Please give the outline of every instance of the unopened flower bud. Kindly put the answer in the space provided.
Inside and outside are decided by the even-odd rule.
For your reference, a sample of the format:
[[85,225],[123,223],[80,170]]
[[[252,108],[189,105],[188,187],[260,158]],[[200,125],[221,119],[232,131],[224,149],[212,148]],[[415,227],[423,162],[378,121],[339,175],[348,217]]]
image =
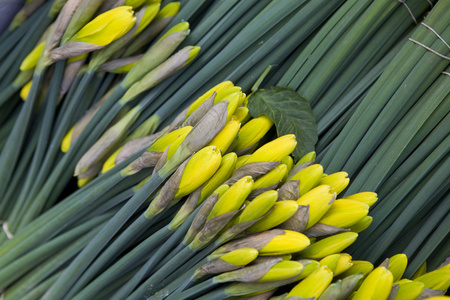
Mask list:
[[321,185],[328,185],[331,187],[332,191],[336,193],[338,195],[347,187],[350,181],[346,172],[339,172],[332,174],[322,178],[321,179],[319,183]]
[[200,197],[199,202],[202,202],[213,193],[213,191],[220,187],[231,175],[234,169],[236,162],[237,158],[236,154],[232,152],[222,157],[221,164],[216,172],[203,186]]
[[296,261],[284,260],[279,262],[272,267],[258,282],[267,282],[287,279],[299,275],[303,269],[303,265]]
[[28,95],[30,91],[32,83],[32,81],[29,81],[29,82],[25,84],[22,88],[20,92],[20,96],[23,101],[27,101],[26,100],[28,97]]
[[322,258],[328,255],[341,252],[343,250],[353,243],[356,239],[358,235],[352,232],[345,232],[343,233],[339,233],[335,235],[325,238],[311,245],[311,246],[299,253],[300,257],[311,258]]
[[346,199],[358,201],[362,202],[366,204],[370,207],[378,200],[377,194],[373,192],[363,192],[355,194],[347,196],[341,199]]
[[300,165],[306,162],[314,162],[316,157],[316,153],[313,151],[304,155],[296,164],[296,166]]
[[303,280],[292,289],[287,296],[287,298],[292,297],[312,298],[316,299],[322,294],[331,282],[333,278],[333,272],[329,268],[325,266],[321,266],[320,268],[315,271]]
[[[418,299],[422,294],[424,291],[425,287],[423,283],[421,282],[416,282],[409,280],[402,280],[401,282],[397,282],[395,283],[399,285],[399,287],[395,296],[394,300],[414,299]],[[431,298],[426,298],[429,299],[433,299]]]
[[387,269],[383,267],[378,267],[370,273],[367,277],[363,282],[358,290],[352,299],[357,300],[366,300],[370,299],[377,300],[386,300],[389,296],[392,287],[393,281],[393,276],[391,272]]
[[418,277],[413,280],[415,282],[422,282],[427,289],[441,290],[445,290],[444,291],[448,289],[450,285],[450,269],[441,268],[434,271],[430,272]]
[[238,107],[234,113],[234,116],[242,123],[240,124],[245,124],[248,120],[250,117],[248,108],[246,107],[240,106],[242,107]]
[[280,161],[294,150],[297,144],[295,137],[296,136],[292,134],[288,134],[278,138],[262,146],[253,153],[245,163],[246,164],[255,162],[272,161]]
[[216,97],[224,90],[234,86],[232,82],[230,81],[225,81],[215,86],[209,90],[201,96],[195,101],[191,104],[187,113],[187,117],[191,115],[202,103],[208,99],[215,93],[217,94]]
[[20,69],[22,71],[30,70],[36,67],[38,61],[43,51],[45,44],[45,42],[41,42],[28,54],[22,62]]
[[273,190],[265,192],[259,195],[255,198],[247,205],[239,216],[234,223],[243,223],[258,219],[265,215],[273,206],[277,202],[278,193]]
[[325,185],[322,185],[317,187],[306,193],[297,200],[298,205],[309,206],[309,216],[308,223],[306,228],[309,228],[319,221],[322,217],[328,210],[331,206],[334,200],[336,195],[331,190],[329,186]]
[[274,238],[261,249],[259,249],[260,255],[281,255],[299,252],[303,249],[309,246],[310,242],[308,238],[302,234],[294,231],[285,230],[283,234],[275,236]]
[[238,133],[241,124],[240,123],[237,119],[232,119],[232,120],[228,122],[222,130],[210,141],[209,145],[213,145],[215,146],[223,152],[221,153],[226,153],[226,152],[235,139],[235,138]]
[[372,222],[373,220],[374,219],[370,216],[366,216],[358,222],[353,225],[348,229],[353,232],[358,233],[368,228]]
[[264,217],[249,228],[248,227],[247,231],[252,232],[259,232],[267,230],[276,227],[290,218],[295,214],[298,208],[297,202],[292,200],[286,200],[284,201],[279,201],[274,204],[272,210]]
[[402,253],[389,257],[389,261],[388,268],[391,272],[393,276],[393,281],[395,282],[401,279],[406,269],[408,260],[406,255]]
[[300,186],[299,190],[300,192],[300,196],[302,196],[315,187],[318,186],[323,174],[323,167],[319,164],[315,164],[305,168],[297,173],[290,177],[287,178],[290,180],[300,180]]
[[284,183],[287,179],[289,175],[289,173],[293,167],[294,166],[294,162],[292,157],[290,156],[286,156],[281,162],[281,163],[286,165],[287,166],[287,170],[285,176],[283,177],[283,181]]
[[363,219],[367,215],[369,210],[369,206],[365,203],[353,200],[340,199],[333,202],[330,208],[320,220],[320,223],[338,227],[343,228],[347,228],[357,223]]
[[369,274],[373,269],[374,268],[373,264],[367,261],[352,261],[352,266],[337,277],[340,279],[350,276],[360,273],[364,275],[365,276]]
[[[267,187],[280,183],[286,174],[287,172],[287,166],[284,164],[280,164],[277,166],[272,170],[257,179],[253,187],[254,190]],[[298,200],[296,199],[290,199],[293,200]]]
[[268,117],[262,114],[260,117],[252,119],[245,124],[240,131],[235,145],[233,150],[238,151],[249,147],[254,145],[259,142],[259,141],[270,129],[273,125],[273,121]]

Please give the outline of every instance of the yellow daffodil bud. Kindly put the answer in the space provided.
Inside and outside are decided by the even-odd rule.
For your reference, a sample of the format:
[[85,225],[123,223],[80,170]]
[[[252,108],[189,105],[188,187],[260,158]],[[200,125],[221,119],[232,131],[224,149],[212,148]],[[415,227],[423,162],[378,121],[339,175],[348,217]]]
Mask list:
[[309,205],[309,218],[308,223],[306,228],[309,228],[313,225],[318,222],[331,206],[335,198],[335,194],[331,190],[329,186],[325,185],[322,185],[317,187],[306,193],[297,200],[298,205]]
[[32,82],[33,81],[29,81],[29,82],[25,84],[22,88],[20,92],[20,96],[23,101],[26,101],[27,98],[31,88]]
[[189,23],[187,22],[182,22],[177,24],[168,30],[160,39],[161,40],[173,33],[181,31],[188,30],[189,28]]
[[252,232],[260,232],[276,227],[290,218],[297,212],[298,206],[297,202],[292,200],[288,200],[284,201],[279,201],[274,204],[272,210],[265,216],[263,218],[247,229],[247,231]]
[[346,172],[339,172],[332,174],[322,178],[321,179],[319,184],[322,185],[329,185],[334,192],[338,195],[347,187],[350,181]]
[[292,176],[289,180],[300,180],[300,185],[299,189],[300,193],[300,196],[302,196],[315,187],[318,186],[323,174],[323,167],[319,164],[314,164],[300,171]]
[[286,157],[282,159],[281,163],[286,165],[287,169],[285,176],[283,177],[283,181],[284,183],[287,179],[289,175],[289,173],[293,167],[294,166],[294,162],[292,157],[290,156],[286,156]]
[[287,173],[287,166],[284,164],[280,164],[272,170],[267,173],[256,180],[254,185],[253,188],[255,190],[260,188],[269,187],[280,182],[284,177]]
[[156,20],[158,20],[175,16],[178,12],[180,8],[180,2],[170,2],[161,9],[157,15],[155,19]]
[[281,255],[299,252],[309,246],[310,242],[308,238],[304,235],[295,231],[285,230],[285,233],[276,236],[268,243],[261,249],[259,251],[261,255]]
[[303,156],[296,164],[296,166],[297,166],[303,163],[307,162],[314,161],[316,157],[316,153],[313,151],[311,152],[310,152]]
[[334,226],[342,228],[347,228],[355,224],[361,220],[367,215],[369,210],[369,206],[362,202],[351,200],[342,199],[334,201],[329,209],[325,214],[320,220],[319,222],[323,224]]
[[239,121],[235,118],[228,122],[222,130],[210,141],[209,145],[213,145],[220,149],[222,153],[226,153],[226,152],[235,139],[241,125]]
[[191,131],[193,127],[191,126],[186,126],[179,129],[173,131],[157,139],[148,149],[150,151],[160,151],[162,152],[180,137],[185,136]]
[[102,173],[104,173],[113,168],[116,164],[115,165],[115,160],[119,153],[122,149],[124,147],[119,147],[113,154],[109,156],[109,157],[105,162],[103,165],[102,169]]
[[333,272],[334,276],[340,275],[342,273],[346,271],[353,265],[351,261],[352,257],[348,254],[344,253],[339,253],[341,254],[334,254],[324,257],[320,262],[321,265],[326,265]]
[[220,101],[228,101],[231,95],[238,93],[242,91],[241,87],[237,86],[231,86],[219,92],[214,100],[214,104],[218,103]]
[[143,16],[134,34],[135,37],[137,35],[143,30],[154,20],[158,13],[160,8],[160,3],[152,3],[146,8]]
[[343,250],[353,243],[357,239],[358,234],[351,232],[343,232],[345,233],[340,233],[323,239],[313,244],[309,247],[300,253],[301,257],[310,258],[322,258],[328,255],[341,252]]
[[88,183],[94,179],[92,178],[88,178],[82,179],[84,178],[78,178],[77,181],[77,186],[80,188],[87,184]]
[[450,296],[445,296],[446,295],[442,296],[438,296],[427,298],[427,300],[449,300],[450,298]]
[[177,137],[175,141],[168,146],[168,152],[166,161],[168,161],[176,152],[181,144],[187,136],[189,134],[190,130],[189,131],[185,131]]
[[291,278],[300,274],[303,269],[303,265],[296,261],[284,260],[279,262],[272,267],[258,282],[266,282],[282,280],[286,279]]
[[241,123],[242,124],[246,123],[250,117],[248,108],[246,107],[238,107],[234,113],[234,115]]
[[213,218],[223,214],[227,212],[238,210],[242,205],[245,200],[250,193],[252,189],[253,183],[253,179],[249,176],[247,176],[242,178],[229,188],[219,199],[214,206],[209,215],[207,219],[209,220]]
[[374,268],[373,264],[367,261],[352,261],[352,266],[337,277],[341,279],[350,276],[360,273],[361,273],[365,276],[370,273],[373,269]]
[[129,6],[130,6],[134,9],[135,9],[143,5],[146,1],[147,0],[126,0],[124,5]]
[[[425,288],[424,284],[420,282],[415,282],[408,280],[402,280],[402,282],[398,282],[395,284],[399,284],[399,288],[395,296],[394,300],[403,300],[414,299],[418,299],[420,295],[422,295],[423,292]],[[428,298],[426,299],[430,299],[432,298]]]
[[75,126],[74,125],[64,137],[61,144],[61,151],[65,153],[70,149],[71,141]]
[[189,194],[200,186],[210,178],[212,177],[219,167],[221,162],[222,157],[219,150],[213,146],[208,146],[195,153],[189,161],[186,166],[182,175],[175,198],[179,198]]
[[[238,92],[228,95],[221,100],[220,101],[228,101],[227,114],[227,121],[231,120],[232,117],[236,109],[240,106],[241,102],[240,101],[242,98],[242,92]],[[215,103],[219,102],[219,101],[215,101]]]
[[395,282],[401,279],[406,269],[408,260],[406,255],[402,253],[393,256],[389,259],[389,263],[388,267],[389,271],[393,274],[393,278],[394,282]]
[[370,207],[378,200],[377,194],[373,192],[362,192],[360,193],[355,194],[347,196],[346,196],[342,199],[346,199],[358,201],[362,202],[366,204]]
[[358,233],[368,228],[372,222],[373,220],[374,219],[370,216],[366,216],[358,222],[353,225],[349,228],[350,230],[350,231]]
[[236,164],[235,169],[237,169],[243,166],[250,157],[252,155],[242,155],[244,156],[239,156],[237,159],[237,160]]
[[297,144],[295,137],[296,136],[292,134],[288,134],[278,138],[262,146],[253,153],[246,162],[245,164],[256,162],[273,161],[280,161],[294,150]]
[[209,90],[201,96],[195,101],[190,106],[186,116],[190,116],[202,103],[212,96],[214,92],[217,92],[216,96],[222,91],[229,88],[234,86],[232,82],[230,81],[225,81],[215,86]]
[[303,272],[296,278],[296,282],[297,281],[301,280],[307,277],[314,272],[320,268],[321,266],[319,262],[315,260],[302,260],[298,261],[301,262],[304,266]]
[[100,46],[105,46],[121,37],[129,31],[133,26],[136,20],[133,14],[132,6],[119,6],[99,15],[76,33],[68,42],[80,42],[92,44]]
[[240,131],[235,145],[233,150],[236,151],[244,149],[254,145],[268,132],[273,125],[273,121],[268,117],[262,114],[260,117],[252,119],[245,124]]
[[447,290],[449,288],[450,284],[450,270],[448,269],[443,269],[441,268],[418,277],[412,281],[417,282],[422,282],[427,289],[443,290]]
[[322,266],[319,268],[303,280],[298,284],[288,293],[287,297],[293,297],[312,298],[316,299],[322,294],[332,281],[333,277],[333,273],[327,266]]
[[22,62],[20,69],[22,71],[30,70],[36,67],[38,61],[43,51],[45,44],[45,42],[41,42],[28,54]]
[[237,159],[237,155],[233,152],[223,156],[220,167],[217,171],[203,186],[201,193],[199,202],[202,202],[208,197],[224,182],[232,175]]
[[256,197],[250,202],[245,207],[241,214],[238,217],[234,223],[243,223],[257,219],[263,216],[273,207],[277,200],[278,196],[278,191],[271,190],[261,194]]
[[258,257],[259,251],[253,248],[240,248],[242,249],[237,249],[221,256],[220,259],[235,266],[244,266],[255,260]]
[[371,299],[376,300],[386,300],[389,296],[392,287],[393,281],[393,276],[391,272],[387,269],[383,267],[378,267],[369,274],[353,297],[352,300],[367,300]]

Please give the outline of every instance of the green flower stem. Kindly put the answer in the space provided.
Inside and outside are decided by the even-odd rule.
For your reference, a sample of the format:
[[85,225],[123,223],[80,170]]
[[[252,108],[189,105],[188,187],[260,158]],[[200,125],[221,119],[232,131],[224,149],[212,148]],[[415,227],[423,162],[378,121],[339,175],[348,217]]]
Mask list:
[[52,274],[65,265],[78,253],[82,250],[89,241],[100,229],[99,227],[93,229],[84,236],[73,242],[64,249],[43,263],[12,286],[8,288],[7,296],[9,295],[10,299],[20,299],[27,294],[29,290],[39,285],[44,278]]
[[45,102],[45,110],[41,118],[43,123],[38,134],[38,141],[32,161],[30,165],[26,179],[22,187],[22,191],[19,197],[12,213],[9,219],[10,223],[10,231],[14,233],[20,221],[20,217],[27,208],[29,204],[24,202],[27,197],[27,193],[35,180],[43,159],[45,155],[50,138],[51,139],[50,135],[52,130],[53,122],[59,94],[59,89],[63,75],[65,66],[65,61],[60,61],[55,64],[55,69],[50,86],[48,96]]
[[214,281],[214,277],[196,285],[189,289],[182,292],[182,293],[168,297],[167,300],[171,300],[178,299],[182,300],[186,299],[195,298],[202,295],[209,290],[210,290],[215,287],[218,283]]
[[[19,91],[21,87],[17,86],[12,85],[14,84],[10,84],[0,92],[0,108],[17,92]],[[15,99],[11,100],[14,101]]]
[[28,130],[28,127],[31,122],[33,111],[38,99],[39,87],[43,79],[43,73],[36,73],[33,77],[33,83],[31,87],[28,99],[23,105],[16,122],[8,138],[5,147],[1,153],[0,158],[0,196],[2,198],[11,179],[12,174],[19,159],[19,155],[22,149],[22,147],[25,141],[25,137]]
[[229,297],[231,296],[226,293],[226,287],[220,287],[202,296],[197,298],[199,300],[207,300],[224,299]]
[[130,281],[125,284],[115,295],[112,299],[125,299],[139,284],[155,267],[167,253],[171,249],[173,248],[176,243],[180,244],[184,236],[188,230],[194,218],[200,209],[201,206],[198,206],[195,211],[191,213],[189,217],[182,223],[180,227],[176,228],[172,228],[168,227],[168,229],[171,233],[171,237],[162,245],[159,248],[156,252],[146,263],[133,277]]
[[[143,262],[151,258],[157,249],[158,245],[166,239],[170,233],[166,226],[165,226],[142,242],[127,254],[115,263],[86,286],[86,287],[73,297],[73,300],[90,299],[105,288],[112,282],[118,278],[132,266],[138,266],[137,272],[141,267]],[[151,252],[150,256],[146,255]]]
[[63,118],[64,118],[66,114],[65,113],[70,103],[70,99],[73,99],[74,94],[76,91],[83,77],[85,72],[81,71],[79,71],[76,76],[64,98],[63,98],[61,106],[55,122],[55,131],[53,132],[56,132],[56,128],[59,128],[59,126],[62,126],[61,122]]
[[83,235],[94,227],[104,223],[111,214],[109,213],[85,222],[82,224],[51,240],[39,247],[29,252],[13,262],[6,267],[0,270],[0,288],[3,289],[40,264],[44,260],[52,256],[67,244]]
[[[27,294],[23,296],[22,300],[37,300],[41,298],[44,294],[47,289],[55,282],[60,275],[61,275],[62,271],[60,271],[46,279],[31,291]],[[6,295],[5,300],[9,299]]]

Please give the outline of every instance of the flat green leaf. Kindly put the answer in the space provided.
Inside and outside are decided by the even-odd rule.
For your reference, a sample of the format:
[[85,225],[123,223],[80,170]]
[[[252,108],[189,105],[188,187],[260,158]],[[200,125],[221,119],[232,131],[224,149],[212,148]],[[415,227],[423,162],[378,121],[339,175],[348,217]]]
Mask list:
[[276,127],[278,136],[289,134],[295,134],[298,144],[292,155],[298,160],[304,155],[309,152],[314,151],[316,143],[318,139],[315,117],[308,101],[300,96],[297,92],[291,89],[282,87],[269,87],[269,88],[256,91],[249,97],[248,104],[248,108],[250,113],[253,117],[257,117],[262,114],[268,116],[274,123]]

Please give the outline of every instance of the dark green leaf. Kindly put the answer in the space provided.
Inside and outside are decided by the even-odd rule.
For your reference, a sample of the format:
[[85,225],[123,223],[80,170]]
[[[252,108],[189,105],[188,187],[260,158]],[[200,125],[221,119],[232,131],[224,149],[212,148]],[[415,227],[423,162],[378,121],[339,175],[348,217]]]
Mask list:
[[292,155],[298,160],[307,153],[313,151],[318,138],[317,133],[317,126],[313,112],[307,100],[303,98],[295,91],[291,89],[282,87],[269,87],[269,88],[257,91],[249,97],[248,106],[250,114],[255,118],[262,114],[268,116],[274,123],[277,129],[278,136],[289,134],[295,134],[298,142],[297,146]]

